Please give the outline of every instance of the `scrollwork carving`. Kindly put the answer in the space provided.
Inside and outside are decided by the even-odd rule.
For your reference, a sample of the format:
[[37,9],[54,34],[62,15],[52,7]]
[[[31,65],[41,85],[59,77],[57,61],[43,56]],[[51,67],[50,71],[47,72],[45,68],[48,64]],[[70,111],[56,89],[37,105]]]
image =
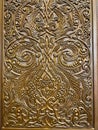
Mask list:
[[4,45],[4,68],[3,103],[3,115],[4,113],[3,122],[3,127],[12,127],[19,128],[23,127],[28,128],[69,128],[76,127],[74,128],[93,127],[93,109],[92,102],[93,104],[92,95],[93,87],[92,83],[93,79],[91,72],[92,72],[91,60],[91,45],[90,38],[91,34],[90,19],[90,0],[9,0],[5,0],[4,5],[4,39],[5,37]]

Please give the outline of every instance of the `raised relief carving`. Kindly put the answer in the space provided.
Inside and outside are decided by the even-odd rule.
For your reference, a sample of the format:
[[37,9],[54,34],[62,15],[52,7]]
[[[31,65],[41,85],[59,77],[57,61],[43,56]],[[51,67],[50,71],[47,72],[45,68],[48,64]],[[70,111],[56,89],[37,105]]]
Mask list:
[[91,35],[90,18],[90,0],[5,0],[4,5],[4,72],[3,95],[3,127],[26,128],[49,128],[53,127],[56,128],[66,128],[75,127],[79,128],[86,127],[91,127],[93,126],[92,93],[92,77],[91,73],[92,71],[91,52],[92,46],[90,40]]

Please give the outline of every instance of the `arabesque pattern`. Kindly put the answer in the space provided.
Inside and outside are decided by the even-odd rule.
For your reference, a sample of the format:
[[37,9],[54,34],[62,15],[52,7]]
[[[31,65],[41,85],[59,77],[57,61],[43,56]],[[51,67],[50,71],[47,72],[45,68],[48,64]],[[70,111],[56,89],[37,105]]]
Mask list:
[[4,5],[4,72],[3,95],[3,127],[26,128],[30,127],[31,128],[66,128],[75,127],[79,128],[86,127],[93,127],[93,107],[92,102],[93,96],[92,89],[93,91],[92,81],[93,81],[91,73],[92,71],[92,64],[91,60],[92,56],[92,45],[90,37],[91,37],[90,4],[90,0],[5,0]]

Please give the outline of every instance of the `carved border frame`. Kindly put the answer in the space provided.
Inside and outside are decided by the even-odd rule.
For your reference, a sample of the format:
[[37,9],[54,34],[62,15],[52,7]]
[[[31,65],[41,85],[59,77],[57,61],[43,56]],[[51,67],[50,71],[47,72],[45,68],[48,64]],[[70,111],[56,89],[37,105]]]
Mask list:
[[[92,16],[91,14],[92,31],[92,36],[93,48],[92,46],[93,50],[93,69],[94,85],[94,97],[93,95],[94,103],[94,128],[87,128],[89,129],[84,128],[81,130],[98,130],[98,23],[97,25],[98,19],[98,0],[91,0],[91,4],[92,8],[91,6],[92,13],[91,11]],[[22,128],[18,129],[12,128],[7,129],[2,128],[2,110],[1,112],[2,108],[2,94],[1,96],[2,91],[2,87],[3,83],[2,81],[3,75],[2,77],[3,65],[3,4],[4,0],[0,0],[0,130],[22,130],[27,130],[27,128],[23,128],[23,129]],[[51,128],[43,128],[43,130],[58,130],[54,128],[49,129]],[[30,129],[32,128],[28,128],[28,130],[41,130],[40,128],[32,129],[34,128]],[[75,129],[68,129],[71,130],[77,130]],[[63,129],[57,129],[60,130],[65,130]],[[76,129],[79,130],[81,129]]]
[[94,59],[94,118],[95,116],[94,122],[94,126],[95,130],[98,130],[98,23],[97,25],[98,21],[98,0],[94,0],[92,1],[93,7],[93,12],[92,10],[93,14],[92,16],[93,20],[93,25],[92,23],[93,29],[93,43],[94,57],[93,55]]

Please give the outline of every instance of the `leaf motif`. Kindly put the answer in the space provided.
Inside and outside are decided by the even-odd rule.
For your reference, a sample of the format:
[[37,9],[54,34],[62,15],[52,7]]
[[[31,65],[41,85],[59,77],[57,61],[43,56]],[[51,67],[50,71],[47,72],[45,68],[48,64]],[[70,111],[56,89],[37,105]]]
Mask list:
[[56,45],[53,51],[56,52],[60,49],[60,45],[58,43],[57,47]]
[[41,52],[41,49],[36,45],[33,46],[36,51]]

